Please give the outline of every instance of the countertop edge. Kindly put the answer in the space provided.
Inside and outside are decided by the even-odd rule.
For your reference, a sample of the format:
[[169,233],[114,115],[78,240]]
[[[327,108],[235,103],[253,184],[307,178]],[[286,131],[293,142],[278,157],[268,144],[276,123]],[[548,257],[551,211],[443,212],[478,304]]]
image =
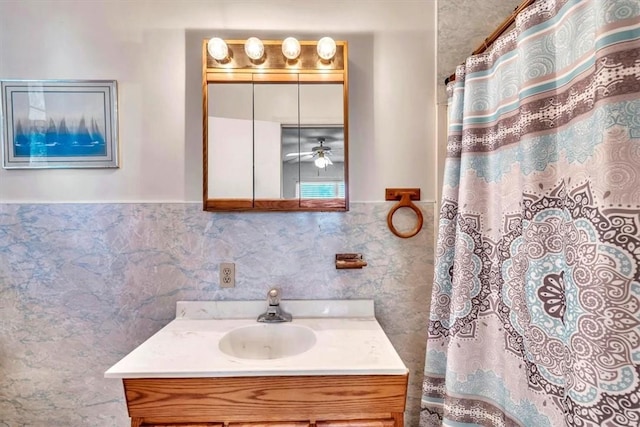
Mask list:
[[410,371],[406,368],[404,369],[396,369],[374,370],[368,369],[343,371],[337,370],[327,370],[317,371],[309,370],[287,371],[277,371],[265,372],[266,371],[228,372],[204,373],[184,372],[166,372],[159,375],[156,373],[125,373],[111,374],[105,373],[104,378],[109,379],[142,379],[165,378],[218,378],[241,377],[259,377],[292,376],[333,376],[337,375],[352,376],[380,375],[384,376],[405,375]]

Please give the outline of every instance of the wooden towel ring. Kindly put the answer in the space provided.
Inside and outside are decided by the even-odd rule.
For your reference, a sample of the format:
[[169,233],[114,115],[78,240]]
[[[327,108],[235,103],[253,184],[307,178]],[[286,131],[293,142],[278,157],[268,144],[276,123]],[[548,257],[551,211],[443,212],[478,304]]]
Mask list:
[[[387,224],[392,233],[401,238],[409,238],[414,236],[420,232],[423,224],[423,216],[420,208],[413,203],[412,200],[420,200],[420,188],[416,189],[386,189],[385,200],[399,200],[399,203],[394,206],[389,212],[387,216]],[[393,224],[393,216],[397,210],[404,207],[412,209],[417,214],[417,222],[415,228],[406,233],[402,233],[397,230]]]

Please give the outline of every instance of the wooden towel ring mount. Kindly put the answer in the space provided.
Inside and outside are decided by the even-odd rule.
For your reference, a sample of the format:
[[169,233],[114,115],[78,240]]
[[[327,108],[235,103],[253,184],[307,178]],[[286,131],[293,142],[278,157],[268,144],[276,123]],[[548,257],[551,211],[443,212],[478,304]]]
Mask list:
[[[423,224],[423,216],[420,208],[413,203],[412,200],[420,200],[420,188],[387,188],[385,191],[385,200],[400,200],[397,204],[392,207],[387,216],[387,224],[392,233],[401,238],[409,238],[414,236],[420,232]],[[405,207],[412,209],[416,213],[417,217],[416,226],[411,231],[404,233],[398,231],[393,224],[393,216],[398,209]]]

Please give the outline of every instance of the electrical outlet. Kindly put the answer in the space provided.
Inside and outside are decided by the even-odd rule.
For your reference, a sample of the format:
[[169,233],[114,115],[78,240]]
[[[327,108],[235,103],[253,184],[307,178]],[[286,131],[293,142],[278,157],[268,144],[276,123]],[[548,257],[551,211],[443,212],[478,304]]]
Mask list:
[[235,263],[220,263],[220,286],[224,288],[231,288],[235,287]]

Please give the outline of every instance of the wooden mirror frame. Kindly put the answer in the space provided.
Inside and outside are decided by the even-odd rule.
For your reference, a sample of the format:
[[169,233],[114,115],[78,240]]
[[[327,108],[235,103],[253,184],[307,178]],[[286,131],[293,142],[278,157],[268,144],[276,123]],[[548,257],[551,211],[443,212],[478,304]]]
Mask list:
[[[322,60],[317,53],[317,41],[300,41],[301,49],[300,55],[295,61],[287,60],[281,52],[282,40],[263,40],[265,52],[261,61],[251,61],[244,52],[244,40],[225,40],[229,50],[228,58],[220,62],[210,56],[207,48],[208,40],[204,39],[202,47],[203,145],[203,210],[208,211],[347,211],[349,207],[348,164],[348,66],[347,43],[343,41],[336,41],[336,55],[329,61]],[[324,199],[276,199],[220,198],[212,199],[208,197],[208,83],[253,83],[281,83],[292,82],[317,84],[342,83],[343,87],[344,163],[344,198]]]

